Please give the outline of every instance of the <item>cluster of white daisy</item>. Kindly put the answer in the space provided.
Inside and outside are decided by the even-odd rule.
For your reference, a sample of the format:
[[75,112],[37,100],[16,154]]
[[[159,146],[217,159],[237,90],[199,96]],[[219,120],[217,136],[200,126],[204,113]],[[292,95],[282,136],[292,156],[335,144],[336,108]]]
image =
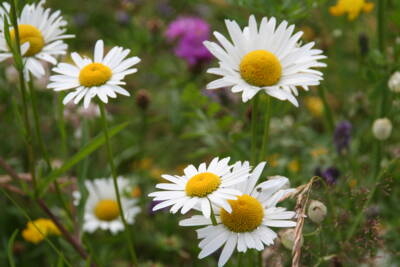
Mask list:
[[[214,158],[209,164],[203,163],[197,168],[192,165],[186,167],[182,176],[162,175],[169,182],[155,185],[164,191],[153,192],[149,196],[159,201],[154,210],[170,207],[170,211],[174,213],[180,210],[183,215],[191,210],[201,211],[201,215],[195,215],[179,222],[183,226],[202,226],[197,231],[201,250],[199,258],[206,257],[223,246],[218,264],[222,266],[227,262],[235,249],[239,252],[245,252],[249,249],[263,250],[265,246],[273,244],[277,234],[269,227],[292,227],[297,224],[293,220],[295,213],[276,206],[282,198],[293,191],[287,178],[279,176],[257,184],[265,165],[263,161],[253,169],[247,161],[229,164],[229,158]],[[123,88],[125,76],[137,72],[134,66],[141,61],[137,56],[129,57],[130,50],[117,46],[105,52],[104,41],[98,40],[95,45],[93,59],[74,52],[70,54],[73,64],[59,63],[57,57],[67,55],[67,46],[63,40],[75,37],[65,33],[67,24],[59,12],[44,8],[45,1],[41,0],[38,4],[26,4],[17,19],[17,28],[4,29],[6,19],[10,21],[10,5],[3,2],[0,6],[0,62],[14,56],[6,37],[7,30],[12,43],[19,40],[25,78],[30,80],[30,74],[37,78],[45,75],[44,63],[55,65],[47,87],[56,91],[69,90],[62,103],[67,104],[72,101],[77,104],[83,100],[83,107],[88,108],[93,98],[106,104],[109,98],[116,98],[117,94],[129,96],[129,92]],[[275,18],[263,18],[259,27],[254,16],[250,16],[248,25],[242,30],[235,21],[225,20],[231,41],[218,32],[213,33],[219,44],[208,41],[204,42],[205,47],[219,60],[219,67],[211,68],[207,71],[222,77],[208,84],[206,89],[215,89],[223,87],[231,87],[232,92],[241,92],[243,103],[252,98],[260,91],[280,100],[288,100],[297,107],[298,86],[308,91],[309,86],[318,85],[322,79],[322,73],[312,68],[326,66],[318,60],[325,58],[321,50],[313,49],[314,43],[300,44],[301,32],[294,33],[294,26],[285,21],[278,25]],[[121,188],[121,193],[113,189],[113,179],[98,179],[84,183],[89,194],[85,202],[84,231],[93,232],[98,228],[116,233],[124,229],[124,222],[133,223],[135,215],[139,212],[136,202],[126,191],[129,186],[127,179],[118,177],[115,188]],[[75,203],[79,204],[81,193],[75,192]],[[121,221],[121,213],[125,215]]]
[[208,166],[204,163],[200,164],[198,168],[192,165],[185,168],[183,176],[161,175],[164,179],[170,182],[157,184],[155,188],[164,189],[148,195],[159,202],[153,209],[154,211],[171,206],[170,210],[173,214],[180,210],[183,215],[191,210],[201,211],[201,215],[195,215],[190,218],[180,221],[180,226],[201,226],[197,231],[198,238],[201,239],[199,246],[201,250],[198,258],[204,258],[224,246],[217,265],[222,266],[229,260],[235,249],[239,252],[245,252],[249,249],[263,250],[265,245],[272,245],[277,235],[270,227],[292,227],[297,224],[291,220],[295,216],[295,212],[288,211],[284,208],[276,206],[282,198],[295,190],[289,188],[289,180],[281,176],[276,176],[264,182],[257,184],[266,163],[262,162],[252,170],[248,162],[237,162],[231,165],[228,158],[220,159],[215,157]]

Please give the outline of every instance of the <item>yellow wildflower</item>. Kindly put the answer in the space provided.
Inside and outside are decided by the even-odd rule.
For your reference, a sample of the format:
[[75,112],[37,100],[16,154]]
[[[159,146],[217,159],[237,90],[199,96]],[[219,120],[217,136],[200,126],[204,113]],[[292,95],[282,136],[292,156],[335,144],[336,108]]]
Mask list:
[[273,154],[267,157],[267,164],[271,167],[276,167],[278,164],[278,159],[279,155],[277,154]]
[[366,1],[367,0],[338,0],[335,6],[331,6],[329,10],[329,13],[333,16],[341,16],[345,14],[346,13],[348,13],[348,18],[349,20],[353,20],[358,17],[358,16],[362,11],[366,13],[367,13],[371,12],[374,7],[374,4]]
[[134,186],[131,192],[131,196],[135,198],[136,198],[140,197],[142,192],[140,187],[139,186],[135,186],[135,188]]
[[290,172],[294,173],[298,173],[300,169],[300,164],[298,160],[297,159],[293,159],[295,160],[290,161],[288,165],[288,168]]
[[321,156],[325,155],[329,152],[328,151],[326,148],[322,147],[317,147],[319,148],[316,148],[310,151],[311,156],[315,159],[320,157]]
[[355,179],[351,179],[348,183],[348,184],[351,189],[354,189],[355,188],[357,184],[357,180]]
[[25,240],[32,243],[36,244],[40,242],[45,239],[46,236],[51,235],[59,235],[61,234],[59,230],[55,224],[50,220],[48,219],[41,218],[34,221],[31,221],[27,223],[27,227],[23,230],[22,235]]
[[305,98],[305,103],[306,107],[313,116],[317,117],[321,117],[323,113],[324,109],[323,103],[319,97],[314,96],[310,96]]

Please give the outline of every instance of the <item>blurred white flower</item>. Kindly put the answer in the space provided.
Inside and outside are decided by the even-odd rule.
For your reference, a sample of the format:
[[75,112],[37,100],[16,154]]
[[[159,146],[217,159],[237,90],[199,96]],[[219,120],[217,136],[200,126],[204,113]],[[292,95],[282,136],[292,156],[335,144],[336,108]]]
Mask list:
[[388,84],[388,86],[391,91],[396,93],[400,93],[400,72],[398,71],[397,71],[393,73],[389,79]]
[[387,118],[379,118],[381,119],[376,119],[373,124],[372,131],[374,136],[379,140],[385,140],[389,138],[391,134],[392,129],[392,125],[391,121]]
[[[60,11],[53,12],[49,9],[44,8],[45,1],[43,0],[36,4],[28,4],[24,6],[18,19],[18,28],[19,36],[25,69],[25,78],[29,79],[29,72],[38,79],[46,74],[42,62],[47,62],[53,64],[57,64],[57,56],[66,54],[67,46],[63,41],[63,39],[75,37],[73,35],[65,34],[67,23],[60,14]],[[5,38],[4,27],[4,17],[0,15],[0,61],[13,57]],[[9,14],[11,6],[7,3],[3,3],[0,7],[0,14]],[[11,39],[15,41],[15,30],[10,28]]]

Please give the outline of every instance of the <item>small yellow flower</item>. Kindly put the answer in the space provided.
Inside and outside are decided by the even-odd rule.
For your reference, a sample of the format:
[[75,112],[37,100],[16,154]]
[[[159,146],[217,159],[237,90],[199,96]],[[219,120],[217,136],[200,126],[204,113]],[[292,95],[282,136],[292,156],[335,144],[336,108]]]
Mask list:
[[49,235],[59,235],[61,234],[59,230],[55,224],[50,220],[48,219],[41,218],[34,221],[31,221],[27,223],[27,227],[23,230],[22,234],[23,238],[27,241],[35,244],[39,243],[43,240]]
[[319,97],[314,96],[310,96],[305,98],[305,103],[306,107],[313,116],[317,117],[321,117],[323,113],[324,109],[323,103]]
[[270,167],[274,167],[278,166],[278,162],[279,154],[273,154],[267,157],[267,162]]
[[335,6],[331,6],[329,10],[329,13],[333,16],[341,16],[345,14],[346,13],[348,13],[348,18],[350,21],[353,20],[358,17],[361,12],[363,12],[367,13],[371,12],[374,7],[374,4],[366,1],[367,0],[338,0]]
[[320,147],[316,148],[310,151],[311,156],[315,159],[327,154],[328,152],[329,151],[325,148],[323,147]]
[[354,189],[355,188],[357,184],[357,180],[355,179],[351,179],[348,183],[348,184],[351,189]]
[[140,187],[139,186],[135,186],[135,188],[134,186],[131,192],[131,196],[134,198],[137,198],[141,196],[142,192]]
[[290,172],[294,173],[298,173],[300,169],[300,164],[298,160],[297,159],[293,159],[295,160],[290,161],[288,165],[288,168]]

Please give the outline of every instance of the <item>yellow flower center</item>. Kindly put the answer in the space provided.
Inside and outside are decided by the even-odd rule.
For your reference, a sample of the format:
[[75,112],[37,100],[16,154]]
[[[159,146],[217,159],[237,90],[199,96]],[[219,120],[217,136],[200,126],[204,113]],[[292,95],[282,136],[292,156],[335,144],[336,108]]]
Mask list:
[[112,74],[112,72],[110,68],[100,63],[91,63],[84,67],[80,72],[79,76],[79,80],[81,85],[86,87],[99,86],[104,84],[111,78]]
[[221,183],[221,181],[220,177],[212,173],[208,172],[203,172],[205,173],[200,173],[196,175],[189,179],[189,181],[187,182],[185,190],[187,195],[190,196],[204,197],[213,192],[217,189]]
[[222,222],[230,231],[239,233],[246,232],[250,232],[256,229],[262,222],[264,215],[264,210],[260,202],[256,199],[250,196],[245,194],[246,195],[239,196],[237,200],[228,200],[233,212],[229,213],[222,208],[220,214]]
[[96,206],[94,211],[97,218],[104,221],[111,221],[117,218],[120,214],[118,204],[115,200],[109,199],[104,199],[100,201],[99,201]]
[[[44,45],[45,44],[44,39],[40,31],[35,27],[31,25],[27,24],[20,24],[19,26],[18,24],[19,39],[21,45],[27,42],[29,42],[29,46],[30,44],[28,51],[23,55],[28,57],[34,55],[41,51]],[[11,40],[15,42],[15,31],[13,28],[10,32],[10,34]]]
[[280,63],[277,57],[272,53],[265,50],[255,50],[250,52],[243,57],[240,64],[240,73],[242,78],[248,83],[252,85],[261,87],[264,86],[270,86],[276,84],[279,80],[281,76],[282,68]]

